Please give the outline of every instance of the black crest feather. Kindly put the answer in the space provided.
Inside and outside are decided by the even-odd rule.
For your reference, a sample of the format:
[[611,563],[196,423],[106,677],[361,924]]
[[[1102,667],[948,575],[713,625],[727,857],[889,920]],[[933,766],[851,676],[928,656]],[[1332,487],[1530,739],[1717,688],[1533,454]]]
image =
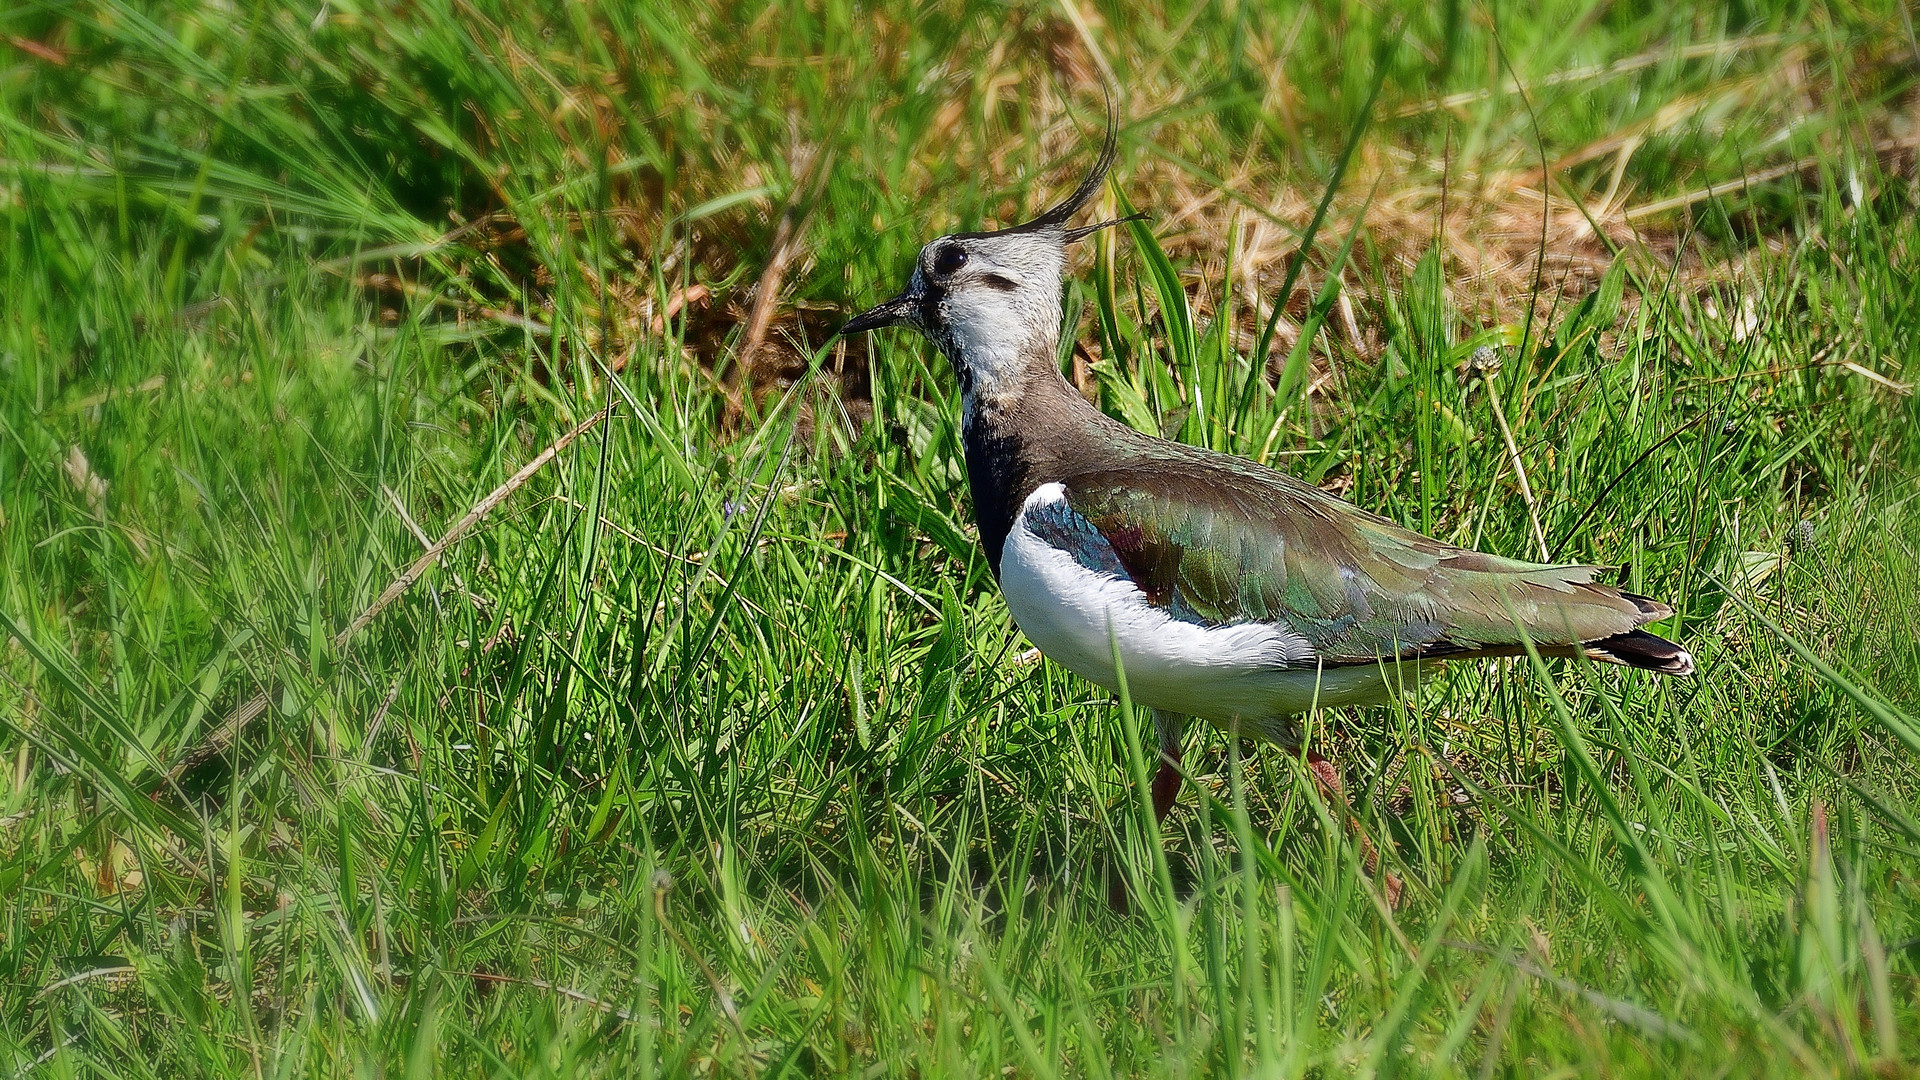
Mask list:
[[1071,243],[1099,230],[1146,216],[1137,214],[1092,225],[1069,229],[1065,225],[1098,194],[1116,157],[1118,128],[1118,106],[1112,87],[1103,85],[1106,103],[1106,127],[1100,154],[1093,166],[1072,193],[1031,220],[996,232],[955,234],[961,237],[975,237],[1055,230],[1064,233],[1065,242]]
[[1100,154],[1093,167],[1071,194],[1030,221],[1010,228],[1006,232],[1022,232],[1053,228],[1065,228],[1067,222],[1097,195],[1116,157],[1118,125],[1118,112],[1116,99],[1111,88],[1106,86],[1107,119],[1105,133]]

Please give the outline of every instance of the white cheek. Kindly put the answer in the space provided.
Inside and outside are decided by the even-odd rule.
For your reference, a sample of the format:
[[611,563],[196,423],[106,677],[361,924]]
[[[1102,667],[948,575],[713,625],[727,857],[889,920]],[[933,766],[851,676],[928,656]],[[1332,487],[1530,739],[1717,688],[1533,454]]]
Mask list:
[[979,392],[990,397],[1013,375],[1019,371],[1021,358],[1037,343],[1044,344],[1053,339],[1058,330],[1050,321],[1043,323],[1010,295],[995,294],[988,297],[957,299],[951,303],[948,315],[953,338]]

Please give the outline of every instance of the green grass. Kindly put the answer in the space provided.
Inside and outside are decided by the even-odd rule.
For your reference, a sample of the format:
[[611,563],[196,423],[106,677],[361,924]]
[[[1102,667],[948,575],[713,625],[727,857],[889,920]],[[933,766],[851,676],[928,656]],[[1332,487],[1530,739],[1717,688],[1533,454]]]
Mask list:
[[[0,23],[0,1069],[19,1076],[754,1075],[1913,1075],[1920,1054],[1920,332],[1912,26],[1902,7],[1440,6],[1429,15],[1288,5],[580,5],[548,18],[511,5],[129,5],[103,1],[9,7]],[[1011,220],[1067,187],[1099,122],[1099,65],[1126,89],[1118,194],[1153,220],[1097,244],[1068,294],[1087,385],[1128,422],[1264,459],[1435,536],[1522,556],[1537,545],[1490,395],[1511,427],[1547,543],[1669,601],[1701,675],[1673,682],[1581,664],[1495,663],[1452,671],[1409,705],[1313,718],[1407,897],[1393,909],[1294,758],[1205,731],[1189,744],[1195,781],[1163,835],[1142,828],[1138,723],[1104,693],[1025,653],[971,536],[949,373],[906,334],[831,346],[837,318],[896,289],[918,244],[950,227]],[[435,537],[571,427],[612,408],[357,634],[342,634]],[[744,327],[785,216],[791,243],[765,348],[743,373]],[[1500,346],[1499,374],[1464,386],[1456,371],[1481,343]],[[1315,221],[1311,258],[1283,259]]]

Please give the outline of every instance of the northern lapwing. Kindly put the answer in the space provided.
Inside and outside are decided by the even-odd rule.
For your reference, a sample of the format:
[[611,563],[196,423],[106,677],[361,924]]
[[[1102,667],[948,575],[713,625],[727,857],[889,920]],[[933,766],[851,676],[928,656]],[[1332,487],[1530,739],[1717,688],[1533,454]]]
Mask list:
[[[1123,673],[1131,699],[1153,709],[1162,757],[1151,797],[1163,819],[1181,789],[1180,740],[1189,716],[1301,750],[1295,718],[1313,708],[1382,702],[1412,686],[1439,661],[1522,655],[1529,639],[1544,656],[1578,656],[1677,676],[1693,673],[1688,651],[1641,628],[1673,614],[1667,605],[1599,582],[1600,566],[1538,564],[1470,550],[1426,537],[1262,464],[1136,432],[1093,406],[1062,376],[1058,347],[1067,246],[1118,221],[1071,227],[1067,224],[1098,192],[1114,159],[1116,128],[1111,116],[1097,164],[1067,198],[1028,222],[1000,231],[943,235],[922,248],[906,290],[845,323],[843,337],[892,326],[912,326],[948,358],[962,394],[962,434],[974,512],[984,552],[1018,628],[1045,656],[1101,686],[1117,690]],[[1309,748],[1308,759],[1321,784],[1340,794],[1339,774]]]

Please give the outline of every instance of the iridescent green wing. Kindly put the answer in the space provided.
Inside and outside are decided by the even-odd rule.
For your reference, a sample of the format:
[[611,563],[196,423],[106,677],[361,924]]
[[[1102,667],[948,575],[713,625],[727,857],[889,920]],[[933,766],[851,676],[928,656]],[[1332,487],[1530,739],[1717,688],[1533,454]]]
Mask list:
[[1080,473],[1064,480],[1068,502],[1110,548],[1075,555],[1092,568],[1111,570],[1116,563],[1149,599],[1184,618],[1211,625],[1256,621],[1285,623],[1329,663],[1370,662],[1383,657],[1442,656],[1507,651],[1525,635],[1541,645],[1568,645],[1624,633],[1659,615],[1634,598],[1593,582],[1598,567],[1538,565],[1469,551],[1426,538],[1265,467],[1169,444],[1156,445],[1156,460]]

